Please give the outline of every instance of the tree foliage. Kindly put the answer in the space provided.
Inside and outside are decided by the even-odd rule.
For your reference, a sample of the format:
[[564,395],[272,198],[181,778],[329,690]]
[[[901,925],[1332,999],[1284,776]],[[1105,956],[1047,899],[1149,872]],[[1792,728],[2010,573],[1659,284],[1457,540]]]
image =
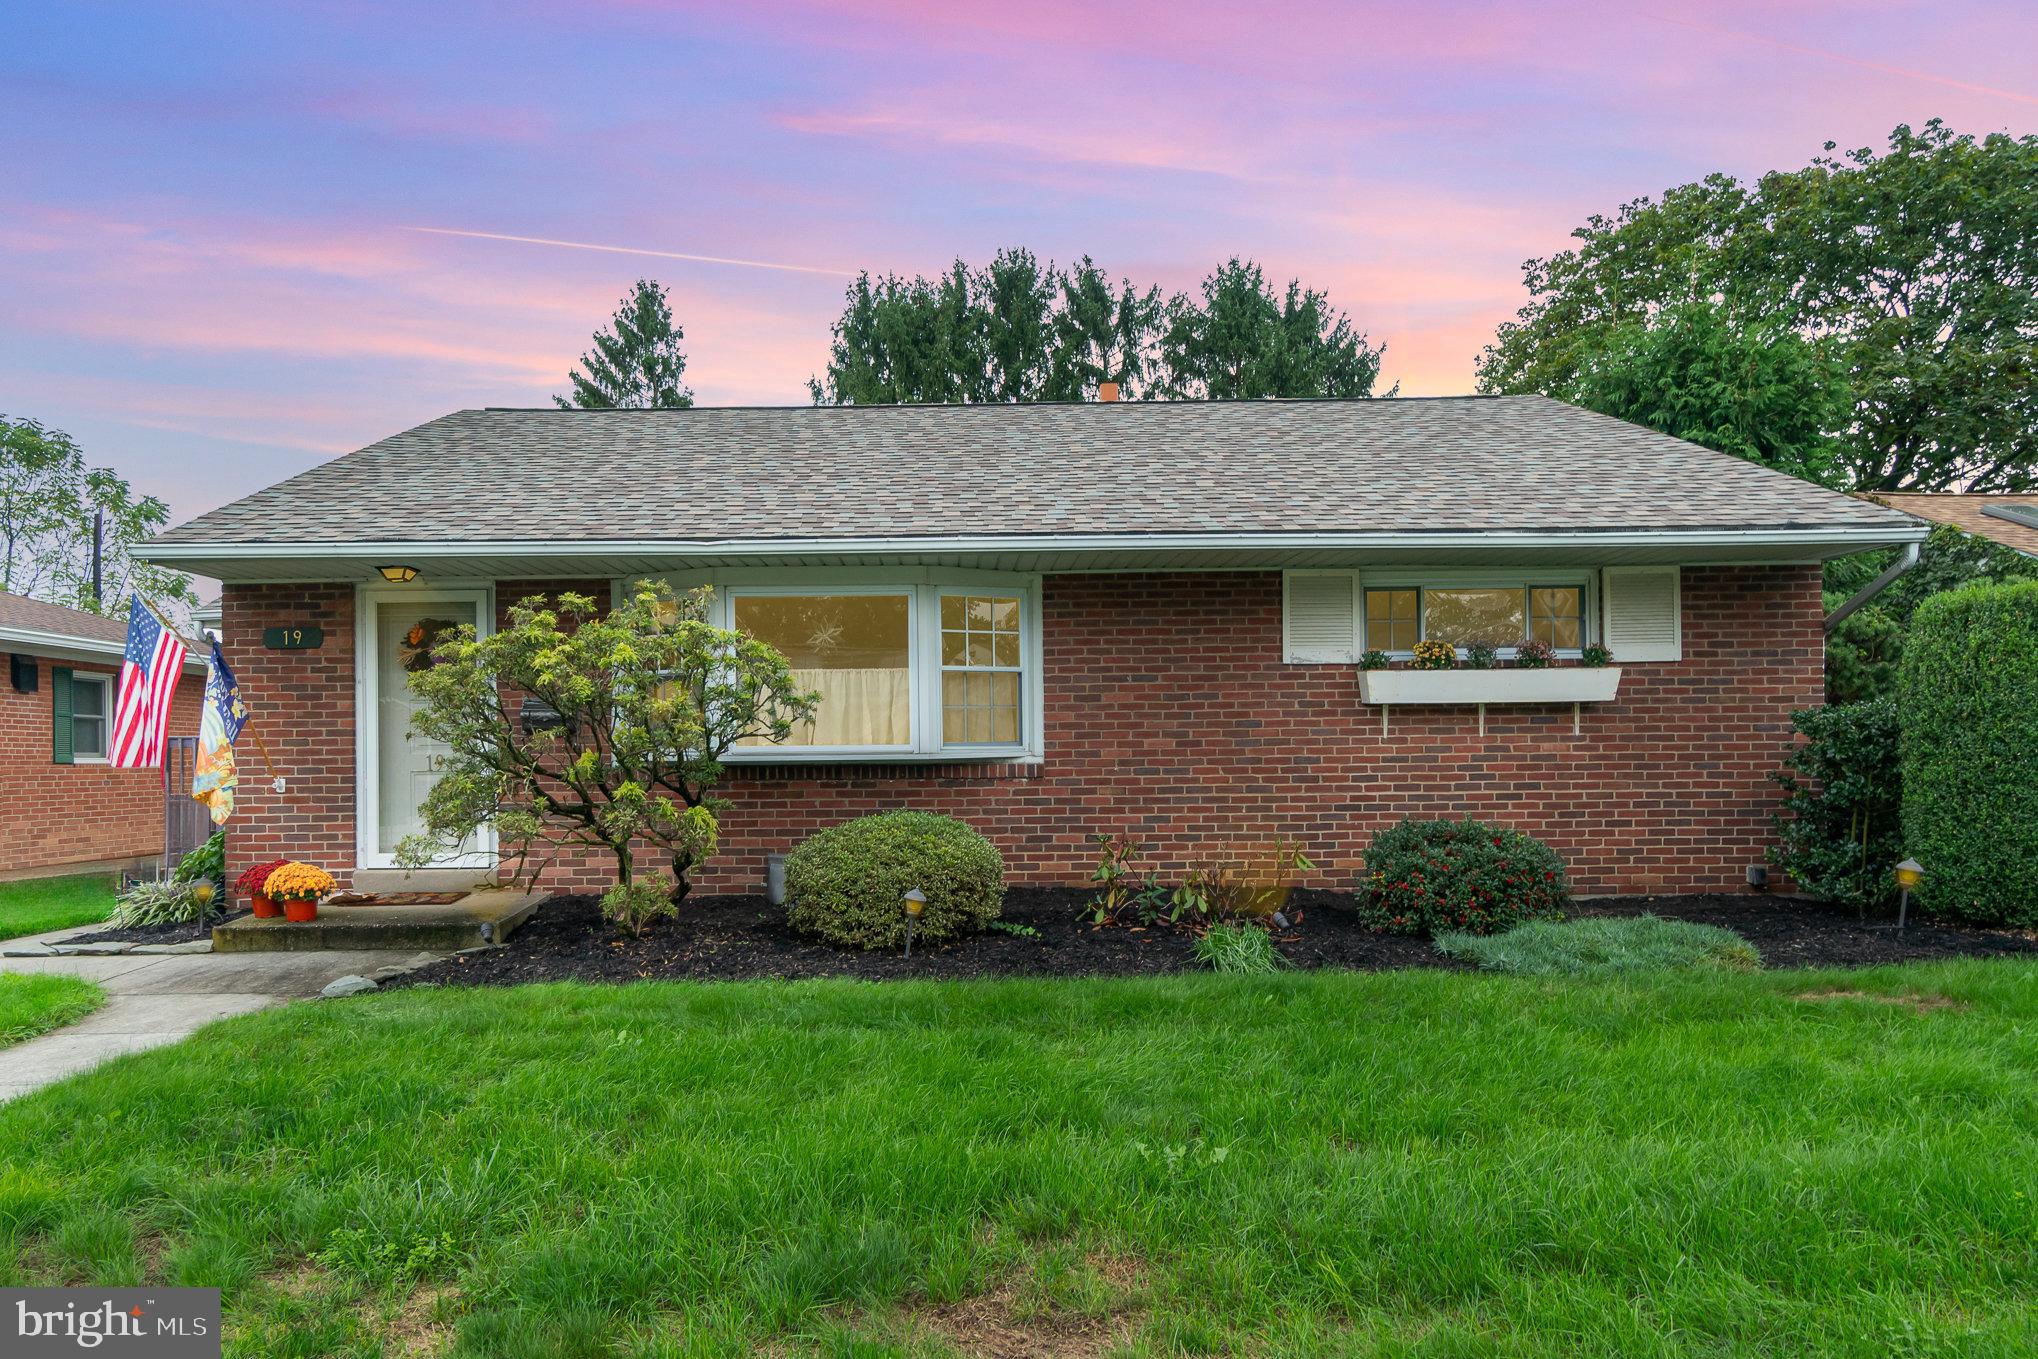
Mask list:
[[1827,341],[1805,339],[1776,322],[1739,322],[1713,303],[1685,301],[1609,330],[1601,347],[1586,356],[1563,397],[1577,404],[1822,484],[1835,481],[1838,442],[1833,432],[1846,426],[1850,408],[1845,372]]
[[[107,615],[124,615],[131,590],[172,611],[198,603],[188,576],[135,560],[133,550],[168,524],[168,507],[156,497],[136,495],[127,481],[108,469],[87,467],[81,448],[67,435],[33,420],[0,416],[0,589]],[[91,551],[95,514],[104,512],[101,596],[92,594]]]
[[1901,800],[1897,710],[1894,699],[1886,696],[1862,702],[1796,711],[1792,721],[1807,740],[1793,749],[1783,770],[1772,776],[1787,795],[1774,819],[1779,841],[1771,861],[1809,894],[1866,911],[1894,899],[1893,866],[1902,857]]
[[1292,282],[1277,296],[1258,265],[1234,259],[1205,279],[1198,298],[1164,297],[1158,288],[1110,278],[1087,257],[1066,271],[1021,249],[1005,249],[980,269],[959,260],[939,278],[858,275],[834,326],[827,374],[808,383],[816,404],[1031,402],[1086,399],[1103,380],[1119,383],[1123,399],[1371,396],[1382,356],[1321,293]]
[[682,381],[687,361],[682,349],[684,330],[674,322],[663,284],[641,278],[619,305],[609,329],[595,332],[592,350],[582,355],[581,368],[569,371],[570,396],[554,396],[555,403],[563,409],[682,408],[693,406],[693,395]]
[[[1918,605],[1934,595],[1970,585],[2038,580],[2038,560],[1950,525],[1936,525],[1922,546],[1918,564],[1891,584],[1868,605],[1845,619],[1827,640],[1826,670],[1828,701],[1846,703],[1893,693],[1909,626]],[[1839,559],[1827,565],[1827,606],[1836,607],[1896,560],[1896,549]]]
[[1782,323],[1844,367],[1850,405],[1832,427],[1839,481],[1854,488],[2015,490],[2038,484],[2038,137],[1956,135],[1935,119],[1920,130],[1898,125],[1883,152],[1866,147],[1837,155],[1831,143],[1803,169],[1768,173],[1752,186],[1720,174],[1624,205],[1613,218],[1595,215],[1573,234],[1577,247],[1523,265],[1531,301],[1482,354],[1478,365],[1481,390],[1567,395],[1622,336],[1671,309],[1704,302],[1755,327]]
[[[728,751],[745,738],[782,740],[814,711],[818,696],[799,690],[784,657],[763,642],[707,623],[708,591],[677,597],[661,582],[640,582],[625,602],[603,613],[587,595],[528,596],[509,610],[507,626],[481,639],[465,624],[433,648],[431,665],[408,679],[421,704],[413,718],[414,733],[446,745],[442,774],[420,808],[425,831],[399,846],[400,862],[423,865],[492,825],[519,881],[535,882],[563,850],[592,847],[614,856],[617,885],[603,900],[610,913],[635,930],[689,891],[689,872],[716,850],[718,799],[712,796]],[[640,845],[669,856],[672,883],[656,890],[637,878]]]

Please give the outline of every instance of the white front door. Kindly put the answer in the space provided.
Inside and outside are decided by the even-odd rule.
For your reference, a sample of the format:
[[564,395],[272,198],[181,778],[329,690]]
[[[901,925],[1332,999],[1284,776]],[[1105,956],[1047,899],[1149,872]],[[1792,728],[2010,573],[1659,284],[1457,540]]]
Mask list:
[[[399,591],[386,593],[370,590],[363,596],[361,666],[363,727],[360,744],[359,848],[362,867],[394,867],[400,841],[424,830],[419,807],[438,776],[447,747],[412,732],[410,719],[420,703],[409,682],[411,674],[429,664],[429,651],[435,634],[461,624],[487,626],[484,591]],[[471,838],[456,850],[444,852],[438,862],[449,865],[485,863],[493,847]]]

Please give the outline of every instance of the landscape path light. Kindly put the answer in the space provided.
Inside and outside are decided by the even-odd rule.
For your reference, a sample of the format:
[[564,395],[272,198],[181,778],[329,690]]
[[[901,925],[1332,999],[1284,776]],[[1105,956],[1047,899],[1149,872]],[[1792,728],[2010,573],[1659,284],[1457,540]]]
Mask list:
[[922,890],[916,887],[905,893],[903,898],[906,923],[905,956],[909,959],[915,925],[923,915],[927,898]]
[[1895,874],[1900,890],[1900,911],[1897,929],[1900,934],[1906,927],[1908,904],[1911,892],[1919,886],[1925,874],[1923,866],[1914,859],[1907,858],[1896,866]]

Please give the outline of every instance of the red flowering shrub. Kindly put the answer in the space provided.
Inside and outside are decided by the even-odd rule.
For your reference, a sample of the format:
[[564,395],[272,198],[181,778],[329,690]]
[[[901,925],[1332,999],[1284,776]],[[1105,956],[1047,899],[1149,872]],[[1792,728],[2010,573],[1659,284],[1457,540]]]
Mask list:
[[1367,888],[1358,905],[1361,921],[1377,932],[1418,935],[1451,930],[1485,935],[1504,932],[1528,921],[1560,918],[1570,890],[1562,861],[1546,844],[1519,831],[1476,821],[1417,821],[1408,818],[1378,835],[1364,854]]

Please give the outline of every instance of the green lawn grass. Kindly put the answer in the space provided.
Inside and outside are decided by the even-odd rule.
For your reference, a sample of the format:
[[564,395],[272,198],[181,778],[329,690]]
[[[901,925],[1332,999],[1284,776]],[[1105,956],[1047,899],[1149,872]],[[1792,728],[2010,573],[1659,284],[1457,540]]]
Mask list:
[[9,973],[0,973],[0,1049],[70,1023],[98,1008],[105,1000],[104,991],[94,983],[70,976]]
[[403,991],[247,1015],[0,1108],[0,1281],[223,1285],[232,1355],[394,1355],[416,1342],[471,1356],[910,1355],[986,1352],[989,1333],[1071,1342],[1061,1353],[1459,1356],[2006,1355],[2038,1349],[2038,966],[1995,960],[1849,972],[1685,973],[1582,982],[1434,972],[935,984],[825,982]]
[[29,879],[0,883],[0,941],[105,920],[115,905],[115,878],[104,873],[71,876]]
[[1530,976],[1580,976],[1690,968],[1749,970],[1762,966],[1759,952],[1740,936],[1725,928],[1644,914],[1636,917],[1590,917],[1578,920],[1533,922],[1497,935],[1441,934],[1434,941],[1439,951],[1474,963],[1487,970]]

